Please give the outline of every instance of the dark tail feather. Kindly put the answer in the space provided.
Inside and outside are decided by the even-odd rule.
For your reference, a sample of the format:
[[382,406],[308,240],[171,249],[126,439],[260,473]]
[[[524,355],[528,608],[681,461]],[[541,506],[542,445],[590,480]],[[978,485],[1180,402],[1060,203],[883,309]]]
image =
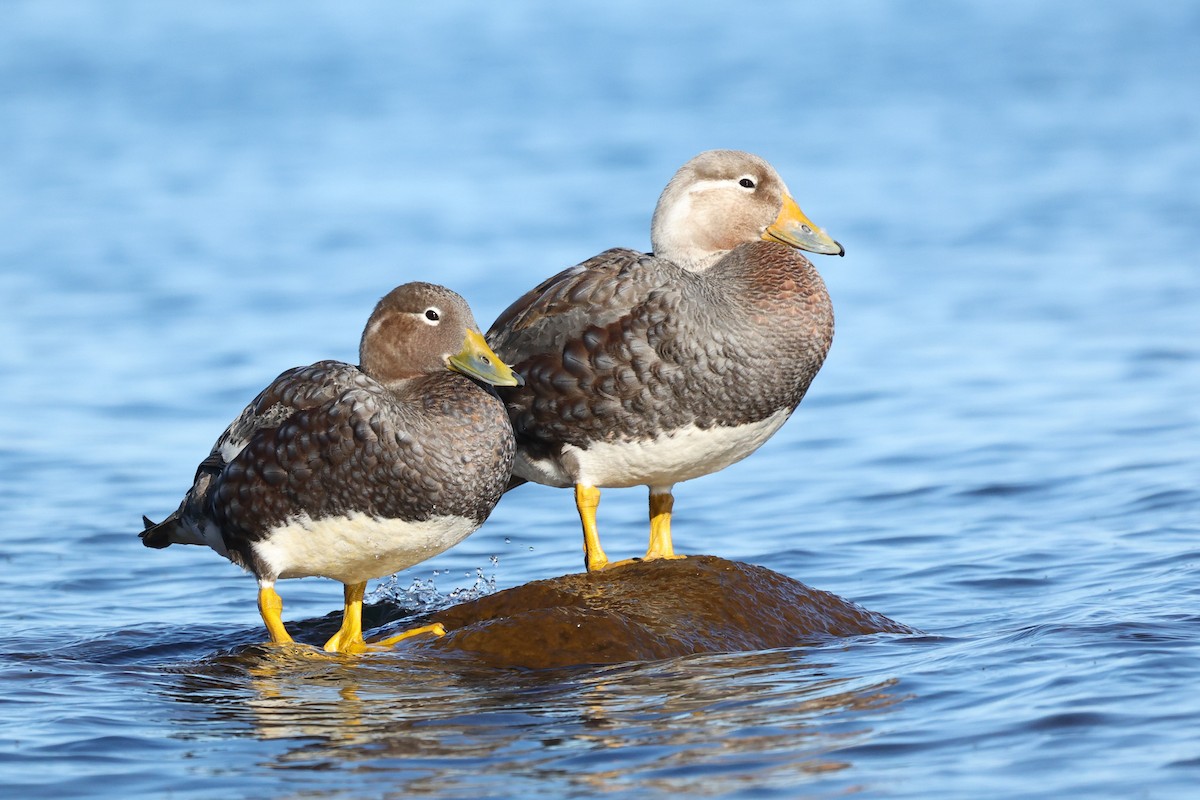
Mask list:
[[154,523],[143,515],[144,530],[138,535],[145,546],[157,549],[165,548],[171,544],[171,535],[177,526],[178,516],[177,512],[170,515],[160,523]]
[[512,475],[505,489],[505,493],[527,482],[527,480],[521,477],[514,475]]

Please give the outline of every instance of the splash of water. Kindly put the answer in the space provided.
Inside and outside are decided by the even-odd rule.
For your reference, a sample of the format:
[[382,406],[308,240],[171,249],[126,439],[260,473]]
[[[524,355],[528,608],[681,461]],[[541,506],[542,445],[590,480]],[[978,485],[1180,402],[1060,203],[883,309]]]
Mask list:
[[499,561],[498,555],[490,556],[491,574],[486,574],[483,567],[476,567],[473,585],[467,586],[458,586],[444,593],[438,589],[436,581],[438,576],[444,574],[448,570],[433,570],[429,578],[413,577],[409,586],[402,586],[400,576],[395,574],[385,578],[367,598],[369,603],[386,602],[411,609],[415,612],[433,612],[494,593],[497,588],[496,571]]

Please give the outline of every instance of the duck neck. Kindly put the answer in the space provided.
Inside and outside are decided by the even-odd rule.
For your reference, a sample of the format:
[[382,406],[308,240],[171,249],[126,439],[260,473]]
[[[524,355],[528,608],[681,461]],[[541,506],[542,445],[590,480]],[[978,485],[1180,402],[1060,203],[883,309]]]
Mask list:
[[683,269],[695,272],[704,272],[718,262],[731,251],[727,250],[713,250],[699,247],[673,246],[669,242],[654,248],[654,256],[670,261]]

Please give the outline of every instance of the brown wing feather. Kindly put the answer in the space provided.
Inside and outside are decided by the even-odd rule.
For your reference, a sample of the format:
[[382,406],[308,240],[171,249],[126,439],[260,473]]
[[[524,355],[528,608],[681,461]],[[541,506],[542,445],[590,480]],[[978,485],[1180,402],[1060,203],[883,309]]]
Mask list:
[[589,328],[607,326],[636,312],[659,287],[672,285],[684,271],[669,261],[629,249],[613,248],[555,275],[525,294],[506,309],[492,325],[487,334],[488,343],[508,363],[515,365],[541,353],[561,351],[566,344],[579,338]]

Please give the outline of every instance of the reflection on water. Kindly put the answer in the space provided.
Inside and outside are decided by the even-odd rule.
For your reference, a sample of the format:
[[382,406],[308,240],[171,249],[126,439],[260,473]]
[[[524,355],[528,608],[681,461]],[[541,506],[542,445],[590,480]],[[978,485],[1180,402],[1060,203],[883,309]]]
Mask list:
[[[1200,93],[1200,19],[1191,3],[1004,2],[764,2],[757,13],[773,24],[738,24],[733,4],[615,0],[593,3],[190,3],[9,0],[0,14],[0,490],[0,797],[382,797],[387,796],[522,797],[741,794],[908,797],[1194,797],[1200,778],[1198,446],[1200,439]],[[745,147],[771,159],[803,204],[848,246],[847,258],[820,264],[839,317],[835,344],[800,413],[746,462],[678,487],[678,547],[762,565],[948,639],[865,637],[805,649],[534,674],[422,661],[417,649],[347,661],[264,652],[252,581],[199,548],[156,559],[134,537],[140,512],[171,507],[220,426],[281,369],[325,357],[352,359],[362,319],[382,292],[404,280],[436,278],[463,293],[484,325],[524,289],[607,246],[645,247],[654,198],[680,162],[708,147]],[[377,591],[400,607],[430,610],[499,555],[498,589],[579,569],[578,522],[567,494],[530,485],[508,495],[479,534]],[[341,593],[332,581],[289,582],[284,600],[305,641],[322,641],[336,626]],[[645,547],[645,492],[606,491],[601,520],[615,550]]]
[[216,656],[164,676],[160,689],[174,701],[188,704],[191,727],[201,729],[208,723],[195,719],[194,706],[202,707],[212,720],[256,738],[291,743],[275,752],[272,767],[352,771],[357,776],[388,773],[388,780],[399,780],[394,761],[404,760],[404,791],[416,792],[435,786],[443,793],[489,793],[488,784],[499,774],[521,775],[597,791],[651,787],[695,796],[728,791],[753,774],[755,786],[793,785],[804,776],[842,769],[848,765],[828,752],[871,738],[871,724],[855,721],[860,712],[880,713],[905,699],[893,689],[895,680],[856,680],[827,673],[828,664],[808,660],[820,651],[798,649],[689,658],[611,668],[530,673],[497,670],[416,658],[401,652],[355,657],[334,656],[303,647],[255,646]]

